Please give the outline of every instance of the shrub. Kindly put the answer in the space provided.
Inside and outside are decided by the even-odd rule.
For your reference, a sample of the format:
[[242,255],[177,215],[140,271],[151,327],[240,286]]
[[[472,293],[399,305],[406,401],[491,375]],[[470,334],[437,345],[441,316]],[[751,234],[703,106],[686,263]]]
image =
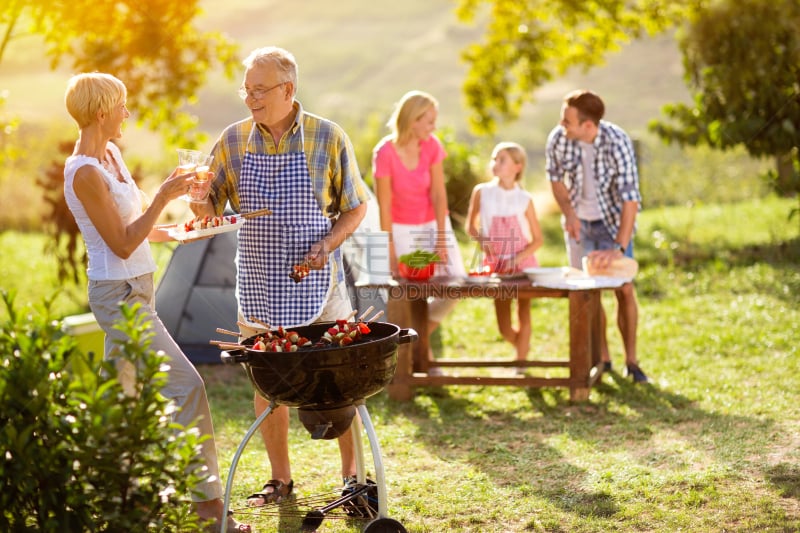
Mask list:
[[373,151],[378,143],[383,137],[387,133],[385,124],[383,123],[381,115],[377,113],[372,113],[363,120],[352,125],[345,125],[346,131],[351,132],[350,138],[353,143],[359,168],[363,178],[369,187],[374,189],[374,182],[372,174],[372,161]]
[[471,193],[475,185],[486,180],[485,172],[481,168],[481,161],[488,161],[488,155],[481,156],[480,148],[474,144],[469,144],[458,141],[454,131],[448,128],[442,128],[440,132],[442,142],[448,155],[444,162],[444,167],[449,209],[455,225],[463,227],[467,215]]
[[61,322],[50,320],[48,302],[23,317],[13,305],[14,295],[2,294],[9,318],[0,328],[0,448],[4,453],[0,461],[0,531],[68,532],[73,531],[167,531],[196,530],[196,520],[187,501],[192,487],[200,481],[200,473],[193,463],[200,436],[170,421],[174,405],[159,393],[167,378],[161,366],[164,358],[149,349],[148,323],[136,315],[136,307],[122,307],[125,319],[118,327],[129,336],[121,346],[124,357],[137,361],[136,397],[125,395],[113,365],[94,355],[79,352],[72,338],[63,334]]

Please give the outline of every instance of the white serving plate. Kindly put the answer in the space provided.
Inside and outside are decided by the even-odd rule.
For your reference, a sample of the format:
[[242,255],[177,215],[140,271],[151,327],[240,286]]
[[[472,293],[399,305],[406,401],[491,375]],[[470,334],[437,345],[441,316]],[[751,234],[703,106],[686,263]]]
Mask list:
[[168,233],[173,239],[181,241],[184,240],[190,240],[198,238],[212,236],[217,234],[226,233],[238,230],[243,224],[246,219],[237,216],[235,223],[228,224],[220,226],[186,232],[183,229],[183,223],[169,230]]

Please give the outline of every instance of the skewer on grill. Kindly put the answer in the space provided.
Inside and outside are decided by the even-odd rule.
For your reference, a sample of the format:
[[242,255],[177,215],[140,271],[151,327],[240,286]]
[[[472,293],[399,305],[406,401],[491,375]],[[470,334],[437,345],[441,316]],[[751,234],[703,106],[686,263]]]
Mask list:
[[359,321],[363,321],[366,316],[371,312],[374,310],[374,306],[370,306],[359,318]]
[[242,328],[252,329],[252,326],[245,323],[241,321],[237,321],[236,325]]
[[373,322],[375,321],[385,313],[383,312],[385,311],[381,310],[377,313],[366,322]]
[[354,318],[357,313],[357,310],[354,310],[346,316],[345,319],[348,323],[352,318]]
[[247,346],[242,345],[237,343],[233,343],[225,341],[215,340],[210,340],[209,343],[210,344],[218,346],[221,350],[242,349],[247,349]]
[[215,332],[233,336],[238,337],[240,336],[240,333],[224,329],[225,328],[217,328]]

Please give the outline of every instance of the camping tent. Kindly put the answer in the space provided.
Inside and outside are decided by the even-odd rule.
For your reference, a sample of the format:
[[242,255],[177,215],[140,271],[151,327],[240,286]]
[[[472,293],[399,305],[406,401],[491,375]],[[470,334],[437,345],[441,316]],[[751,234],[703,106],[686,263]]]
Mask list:
[[[237,331],[237,304],[235,296],[236,271],[234,261],[237,244],[237,232],[218,234],[212,238],[178,246],[175,250],[157,288],[156,297],[157,312],[168,330],[193,363],[220,363],[220,350],[208,342],[212,339],[235,341],[235,338],[216,333],[217,328]],[[350,236],[342,247],[349,291],[354,309],[364,310],[373,305],[376,311],[385,309],[386,295],[384,291],[355,288],[356,282],[364,281],[368,273],[364,256],[369,251],[367,241],[369,235],[380,228],[377,201],[372,197],[368,203],[368,212],[355,234]]]

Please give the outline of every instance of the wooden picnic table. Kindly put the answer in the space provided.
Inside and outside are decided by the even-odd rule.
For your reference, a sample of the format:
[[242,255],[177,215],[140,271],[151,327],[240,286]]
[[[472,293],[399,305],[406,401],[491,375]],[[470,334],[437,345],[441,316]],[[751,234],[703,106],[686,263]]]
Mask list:
[[[418,342],[399,346],[398,365],[393,381],[387,388],[390,398],[407,402],[414,397],[414,387],[454,385],[499,385],[529,387],[569,387],[571,401],[588,401],[590,388],[603,373],[600,359],[601,291],[619,287],[623,281],[597,283],[586,280],[581,283],[550,287],[536,286],[526,279],[505,280],[498,282],[477,284],[464,279],[448,278],[433,278],[425,283],[393,279],[384,283],[365,283],[358,286],[386,290],[388,295],[387,306],[387,320],[403,328],[413,328],[419,335]],[[556,360],[544,360],[532,355],[524,363],[515,359],[506,361],[453,358],[429,360],[428,317],[427,298],[430,296],[458,299],[469,298],[563,298],[568,300],[569,353]],[[470,368],[565,367],[569,369],[569,377],[540,377],[525,375],[504,376],[478,375],[447,375],[446,368]],[[445,370],[443,375],[432,375],[429,370],[435,367]]]

